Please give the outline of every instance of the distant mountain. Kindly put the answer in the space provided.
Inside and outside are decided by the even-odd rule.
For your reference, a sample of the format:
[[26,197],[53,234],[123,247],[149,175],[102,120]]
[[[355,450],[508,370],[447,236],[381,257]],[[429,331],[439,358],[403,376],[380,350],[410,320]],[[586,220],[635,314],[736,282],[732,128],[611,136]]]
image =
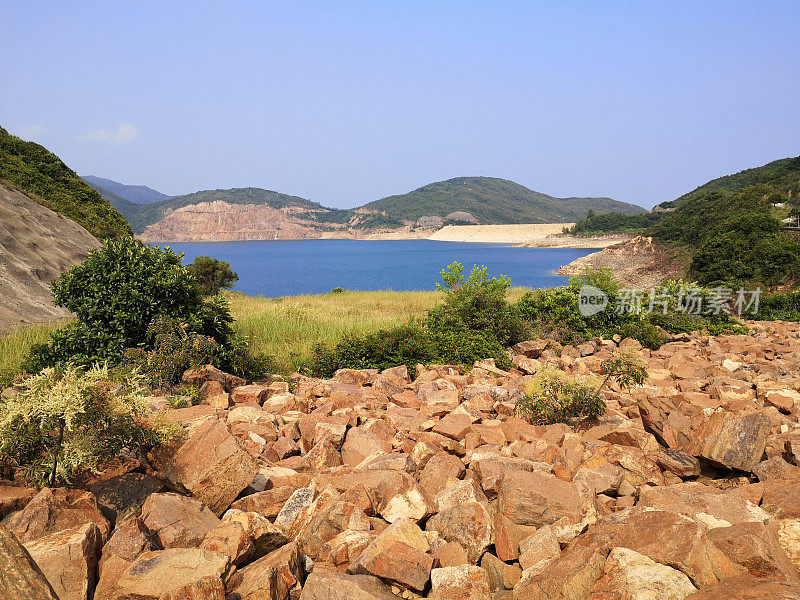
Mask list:
[[28,142],[10,134],[0,126],[0,180],[4,181],[60,214],[76,222],[98,238],[130,235],[131,230],[125,219],[102,196],[79,177],[55,155],[39,144]]
[[80,177],[95,188],[102,188],[124,199],[137,204],[147,204],[167,200],[170,196],[143,185],[127,185],[109,179],[89,175]]
[[487,177],[460,177],[427,185],[405,194],[391,196],[368,203],[357,210],[376,212],[385,216],[388,223],[415,222],[424,217],[439,217],[444,218],[453,213],[470,213],[478,224],[549,223],[562,222],[573,222],[586,216],[590,209],[597,213],[620,212],[628,215],[646,211],[641,207],[603,197],[593,198],[556,198],[527,188],[509,180]]

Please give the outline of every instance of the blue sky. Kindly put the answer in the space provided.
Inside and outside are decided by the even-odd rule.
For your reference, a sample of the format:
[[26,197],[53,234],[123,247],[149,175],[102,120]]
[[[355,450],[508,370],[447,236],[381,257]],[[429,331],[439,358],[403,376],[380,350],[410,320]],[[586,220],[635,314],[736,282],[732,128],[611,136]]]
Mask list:
[[92,174],[177,194],[210,188],[256,186],[302,196],[330,206],[348,207],[454,176],[483,175],[507,178],[551,195],[604,195],[649,207],[673,198],[714,177],[800,153],[800,2],[284,2],[0,2],[4,52],[0,65],[0,126],[49,147],[80,174]]

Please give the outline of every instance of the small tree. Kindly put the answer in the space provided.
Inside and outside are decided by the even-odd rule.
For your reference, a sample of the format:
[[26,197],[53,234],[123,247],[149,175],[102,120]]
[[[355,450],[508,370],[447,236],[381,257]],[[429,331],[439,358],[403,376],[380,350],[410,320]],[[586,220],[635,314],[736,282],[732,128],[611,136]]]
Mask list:
[[20,468],[27,477],[54,486],[59,482],[70,482],[79,471],[93,469],[101,461],[115,457],[124,451],[146,450],[178,436],[176,427],[149,413],[142,397],[143,385],[142,377],[133,372],[121,383],[111,381],[107,367],[95,367],[85,372],[72,366],[61,373],[49,368],[18,383],[18,394],[0,404],[0,458]]
[[616,380],[620,387],[624,389],[629,389],[632,387],[642,385],[648,376],[644,362],[636,351],[630,348],[617,351],[613,358],[603,361],[602,366],[606,375],[597,389],[597,393],[603,388],[610,379]]
[[187,266],[189,273],[194,277],[200,290],[203,295],[214,295],[218,293],[223,289],[231,288],[235,282],[239,280],[238,274],[232,271],[230,267],[230,263],[212,258],[208,256],[197,256],[194,261]]

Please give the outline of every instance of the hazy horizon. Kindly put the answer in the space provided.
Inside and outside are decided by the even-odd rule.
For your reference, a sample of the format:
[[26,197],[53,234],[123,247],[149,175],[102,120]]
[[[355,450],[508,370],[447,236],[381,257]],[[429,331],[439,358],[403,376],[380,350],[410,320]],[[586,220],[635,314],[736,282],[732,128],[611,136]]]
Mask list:
[[223,10],[212,3],[28,3],[12,1],[3,4],[5,55],[0,65],[0,125],[55,152],[75,171],[178,196],[204,189],[259,187],[306,198],[330,207],[347,208],[458,176],[501,177],[554,197],[603,196],[647,207],[672,199],[714,178],[800,153],[800,35],[800,2],[735,3],[491,3],[475,2],[399,3],[332,2],[297,5],[240,3]]

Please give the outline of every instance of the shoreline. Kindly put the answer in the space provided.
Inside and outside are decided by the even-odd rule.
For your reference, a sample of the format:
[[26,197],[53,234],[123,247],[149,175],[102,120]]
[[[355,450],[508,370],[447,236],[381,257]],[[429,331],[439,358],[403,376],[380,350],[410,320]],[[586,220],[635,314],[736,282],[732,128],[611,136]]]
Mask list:
[[515,247],[601,249],[613,244],[631,239],[631,235],[617,235],[586,237],[571,236],[563,233],[564,228],[572,227],[573,223],[547,223],[541,224],[479,225],[448,225],[439,229],[413,229],[406,227],[393,230],[383,230],[357,235],[347,232],[324,232],[318,237],[282,237],[243,239],[144,239],[145,243],[162,244],[187,243],[207,243],[253,241],[291,241],[320,239],[329,240],[333,239],[367,241],[400,241],[423,240],[465,243],[487,243],[511,245]]

